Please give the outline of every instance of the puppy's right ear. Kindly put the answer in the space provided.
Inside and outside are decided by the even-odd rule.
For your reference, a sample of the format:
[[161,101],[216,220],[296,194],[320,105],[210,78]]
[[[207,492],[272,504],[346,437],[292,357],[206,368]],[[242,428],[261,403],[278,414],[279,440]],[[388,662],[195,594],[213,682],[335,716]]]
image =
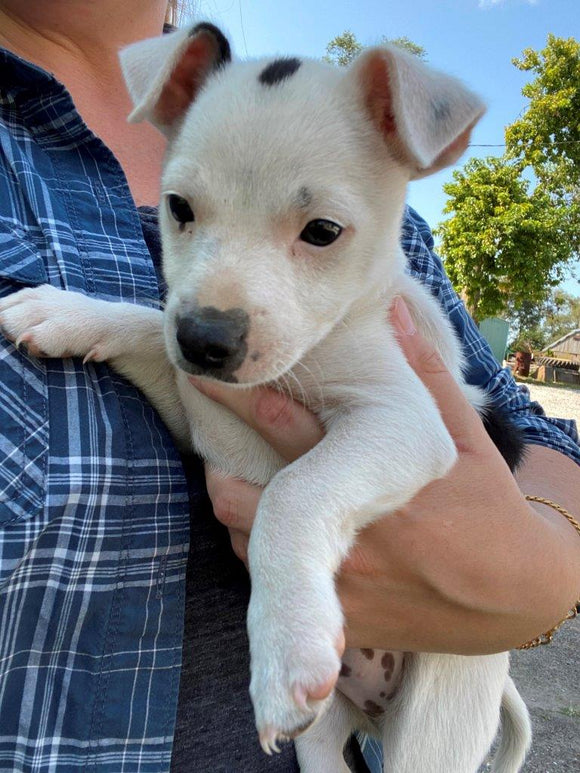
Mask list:
[[208,76],[231,60],[231,53],[228,41],[218,28],[208,23],[202,23],[189,30],[183,30],[135,43],[121,51],[120,58],[123,74],[135,107],[129,117],[130,123],[148,120],[164,134],[169,135],[198,95]]

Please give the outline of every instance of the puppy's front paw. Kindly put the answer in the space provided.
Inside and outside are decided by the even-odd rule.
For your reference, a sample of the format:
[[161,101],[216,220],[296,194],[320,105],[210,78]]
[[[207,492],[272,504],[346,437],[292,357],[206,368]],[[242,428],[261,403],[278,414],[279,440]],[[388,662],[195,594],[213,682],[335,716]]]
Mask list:
[[34,288],[27,288],[0,299],[0,332],[18,347],[24,346],[33,357],[57,357],[82,356],[87,359],[104,359],[99,353],[99,341],[102,331],[99,330],[99,315],[95,313],[93,306],[97,302],[78,293],[60,290],[49,285],[44,285]]
[[[319,610],[314,610],[311,598],[295,599],[281,607],[253,590],[248,616],[248,624],[251,648],[251,665],[252,675],[250,689],[261,746],[267,754],[280,750],[277,742],[291,740],[309,728],[329,705],[341,666],[341,658],[344,648],[343,622],[340,607],[334,591],[332,601]],[[283,609],[282,614],[272,612],[276,609]]]

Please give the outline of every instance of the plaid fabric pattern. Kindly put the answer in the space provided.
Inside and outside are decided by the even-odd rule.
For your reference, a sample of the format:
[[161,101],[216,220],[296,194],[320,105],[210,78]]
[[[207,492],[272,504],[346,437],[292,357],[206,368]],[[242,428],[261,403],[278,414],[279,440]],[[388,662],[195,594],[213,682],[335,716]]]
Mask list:
[[[162,422],[137,390],[100,363],[83,366],[77,360],[34,360],[0,337],[0,698],[0,771],[28,773],[96,771],[100,773],[162,773],[169,770],[181,657],[184,583],[188,543],[188,497],[181,462]],[[45,282],[105,298],[159,306],[159,289],[136,211],[122,171],[110,152],[83,124],[65,90],[46,73],[5,52],[0,53],[0,295]],[[402,237],[412,271],[422,278],[440,300],[464,340],[470,364],[470,380],[485,386],[499,404],[506,405],[526,430],[528,441],[546,444],[580,460],[574,423],[547,418],[497,365],[443,274],[427,225],[409,209]]]
[[467,363],[466,379],[469,383],[480,386],[489,394],[493,404],[506,410],[523,431],[526,442],[547,446],[567,455],[580,464],[580,451],[577,427],[575,421],[547,417],[539,403],[530,401],[529,392],[525,385],[517,385],[508,368],[501,368],[451,284],[445,272],[441,261],[434,251],[434,240],[428,225],[413,209],[407,208],[402,235],[402,244],[408,259],[409,272],[419,278],[439,301],[452,322],[462,343]]
[[[34,360],[0,337],[0,708],[0,771],[76,773],[80,771],[157,773],[169,770],[181,658],[185,574],[189,536],[189,505],[181,462],[160,419],[137,390],[100,363],[83,367],[79,360]],[[158,306],[160,302],[156,276],[127,184],[118,163],[81,121],[64,89],[46,74],[5,53],[1,55],[0,110],[0,295],[45,282],[105,298]]]

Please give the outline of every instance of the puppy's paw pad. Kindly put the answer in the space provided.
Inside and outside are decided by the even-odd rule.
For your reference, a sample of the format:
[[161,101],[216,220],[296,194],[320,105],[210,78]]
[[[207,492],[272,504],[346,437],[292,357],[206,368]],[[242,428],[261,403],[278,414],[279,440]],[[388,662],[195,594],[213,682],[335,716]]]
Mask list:
[[287,653],[278,658],[257,659],[254,652],[252,671],[252,681],[250,689],[262,746],[266,750],[275,751],[279,741],[292,740],[309,728],[324,711],[331,700],[340,669],[340,661],[335,647],[327,640],[327,648],[320,641],[317,651],[309,653],[309,658],[302,649],[298,660],[295,653]]
[[63,358],[74,356],[85,356],[85,361],[92,360],[101,361],[106,359],[103,344],[103,329],[106,328],[107,318],[95,312],[94,301],[79,293],[60,290],[48,285],[33,288],[27,288],[2,299],[0,303],[0,329],[5,337],[14,343],[18,348],[23,347],[31,356]]
[[312,685],[296,684],[293,686],[292,693],[294,701],[299,708],[307,712],[310,707],[310,702],[315,702],[324,700],[331,694],[336,684],[338,673],[320,683]]

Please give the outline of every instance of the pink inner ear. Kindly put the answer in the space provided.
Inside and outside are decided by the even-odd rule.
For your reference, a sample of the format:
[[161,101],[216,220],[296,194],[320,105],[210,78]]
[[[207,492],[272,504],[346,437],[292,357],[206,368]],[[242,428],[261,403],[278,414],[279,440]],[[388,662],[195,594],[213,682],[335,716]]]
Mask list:
[[432,166],[432,168],[442,168],[455,162],[464,152],[468,146],[472,130],[476,122],[474,122],[464,130],[450,145],[446,147],[438,157]]
[[215,41],[208,35],[202,32],[190,40],[165,84],[155,108],[155,117],[158,122],[164,125],[170,125],[184,113],[195,98],[217,55],[217,49]]
[[388,67],[384,55],[377,54],[369,60],[363,74],[364,84],[368,107],[376,123],[384,135],[396,133],[396,125],[395,118],[392,108],[392,100],[389,79]]
[[368,57],[361,75],[368,110],[375,124],[381,133],[395,159],[405,164],[409,162],[409,154],[400,136],[394,108],[391,88],[390,69],[393,66],[389,52],[377,52]]

